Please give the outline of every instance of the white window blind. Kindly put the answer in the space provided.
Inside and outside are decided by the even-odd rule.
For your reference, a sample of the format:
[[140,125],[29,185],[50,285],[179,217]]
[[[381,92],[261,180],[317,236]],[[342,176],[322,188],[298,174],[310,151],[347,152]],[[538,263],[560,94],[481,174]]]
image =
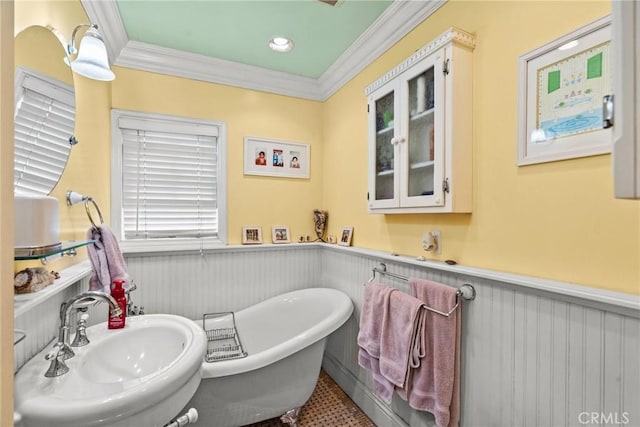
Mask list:
[[49,194],[58,181],[66,165],[70,152],[74,130],[75,108],[74,91],[72,87],[49,78],[42,78],[33,72],[21,69],[16,80],[16,104],[14,122],[15,131],[14,178],[14,191],[18,193],[39,194]]
[[122,146],[122,181],[121,202],[122,234],[125,240],[146,239],[219,237],[218,184],[218,130],[216,126],[187,122],[173,121],[169,118],[161,120],[121,117],[117,120]]

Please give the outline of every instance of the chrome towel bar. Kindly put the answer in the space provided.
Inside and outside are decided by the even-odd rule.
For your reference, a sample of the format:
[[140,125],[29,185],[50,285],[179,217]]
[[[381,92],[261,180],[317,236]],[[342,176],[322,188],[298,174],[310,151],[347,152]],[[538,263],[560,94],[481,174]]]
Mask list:
[[[471,284],[465,283],[456,291],[456,303],[449,312],[445,312],[426,306],[423,307],[429,311],[448,317],[456,310],[459,305],[460,296],[461,297],[466,300],[474,300],[476,296],[476,292],[474,287]],[[379,266],[372,268],[372,276],[367,283],[372,282],[375,278],[377,273],[395,278],[404,281],[409,281],[409,277],[387,271],[385,263],[380,263]]]

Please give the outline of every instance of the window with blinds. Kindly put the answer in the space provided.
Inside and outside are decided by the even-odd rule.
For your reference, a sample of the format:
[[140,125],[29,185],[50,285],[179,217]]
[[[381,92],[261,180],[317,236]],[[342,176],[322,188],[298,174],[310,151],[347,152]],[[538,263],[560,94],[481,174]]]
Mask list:
[[14,148],[14,192],[21,194],[49,194],[57,183],[66,165],[72,145],[75,144],[74,130],[75,110],[75,99],[73,87],[64,83],[24,68],[19,68],[16,78],[16,104],[14,120],[15,135]]
[[224,215],[220,208],[221,190],[221,149],[220,126],[209,122],[173,117],[118,111],[114,109],[115,139],[119,160],[119,201],[120,233],[124,241],[163,239],[197,239],[208,238],[221,241],[220,229],[220,218]]

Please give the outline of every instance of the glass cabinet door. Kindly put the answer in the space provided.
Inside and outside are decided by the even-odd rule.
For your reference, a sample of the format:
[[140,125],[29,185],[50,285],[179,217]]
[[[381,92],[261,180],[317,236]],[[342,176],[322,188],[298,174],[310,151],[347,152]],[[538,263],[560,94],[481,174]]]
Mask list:
[[369,203],[371,207],[391,207],[397,205],[398,197],[398,161],[396,141],[400,131],[398,119],[397,85],[382,87],[371,96],[369,101],[370,133],[376,137],[372,148],[373,152],[370,158],[370,172],[373,186],[369,190]]
[[407,115],[406,133],[407,137],[403,147],[406,167],[401,185],[402,203],[407,206],[437,205],[442,203],[442,158],[443,152],[438,141],[442,141],[444,86],[438,81],[443,71],[438,61],[432,60],[420,67],[418,73],[406,79],[406,92],[407,96],[404,100]]
[[392,141],[394,134],[394,91],[375,102],[376,132],[376,189],[375,200],[394,199],[394,188],[393,184],[394,174],[394,145]]
[[473,117],[472,88],[472,53],[475,43],[473,35],[452,27],[444,33],[366,87],[367,107],[368,212],[382,214],[419,213],[472,212],[472,121]]

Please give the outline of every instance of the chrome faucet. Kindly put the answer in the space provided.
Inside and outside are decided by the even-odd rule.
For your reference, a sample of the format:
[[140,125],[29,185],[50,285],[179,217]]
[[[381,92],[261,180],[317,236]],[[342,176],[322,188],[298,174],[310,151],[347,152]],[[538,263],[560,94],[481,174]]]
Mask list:
[[74,356],[75,354],[69,345],[69,329],[70,313],[74,304],[90,300],[90,299],[97,300],[102,299],[108,302],[111,308],[111,316],[117,316],[122,313],[116,301],[109,295],[103,292],[97,291],[88,291],[75,296],[69,300],[61,304],[60,309],[60,325],[58,337],[58,341],[50,353],[44,358],[52,362],[44,377],[54,377],[62,375],[69,371],[64,361]]
[[132,282],[130,286],[126,291],[125,289],[125,293],[127,300],[127,317],[140,315],[144,315],[144,306],[140,305],[141,306],[134,305],[132,300],[131,293],[137,289],[136,283]]

